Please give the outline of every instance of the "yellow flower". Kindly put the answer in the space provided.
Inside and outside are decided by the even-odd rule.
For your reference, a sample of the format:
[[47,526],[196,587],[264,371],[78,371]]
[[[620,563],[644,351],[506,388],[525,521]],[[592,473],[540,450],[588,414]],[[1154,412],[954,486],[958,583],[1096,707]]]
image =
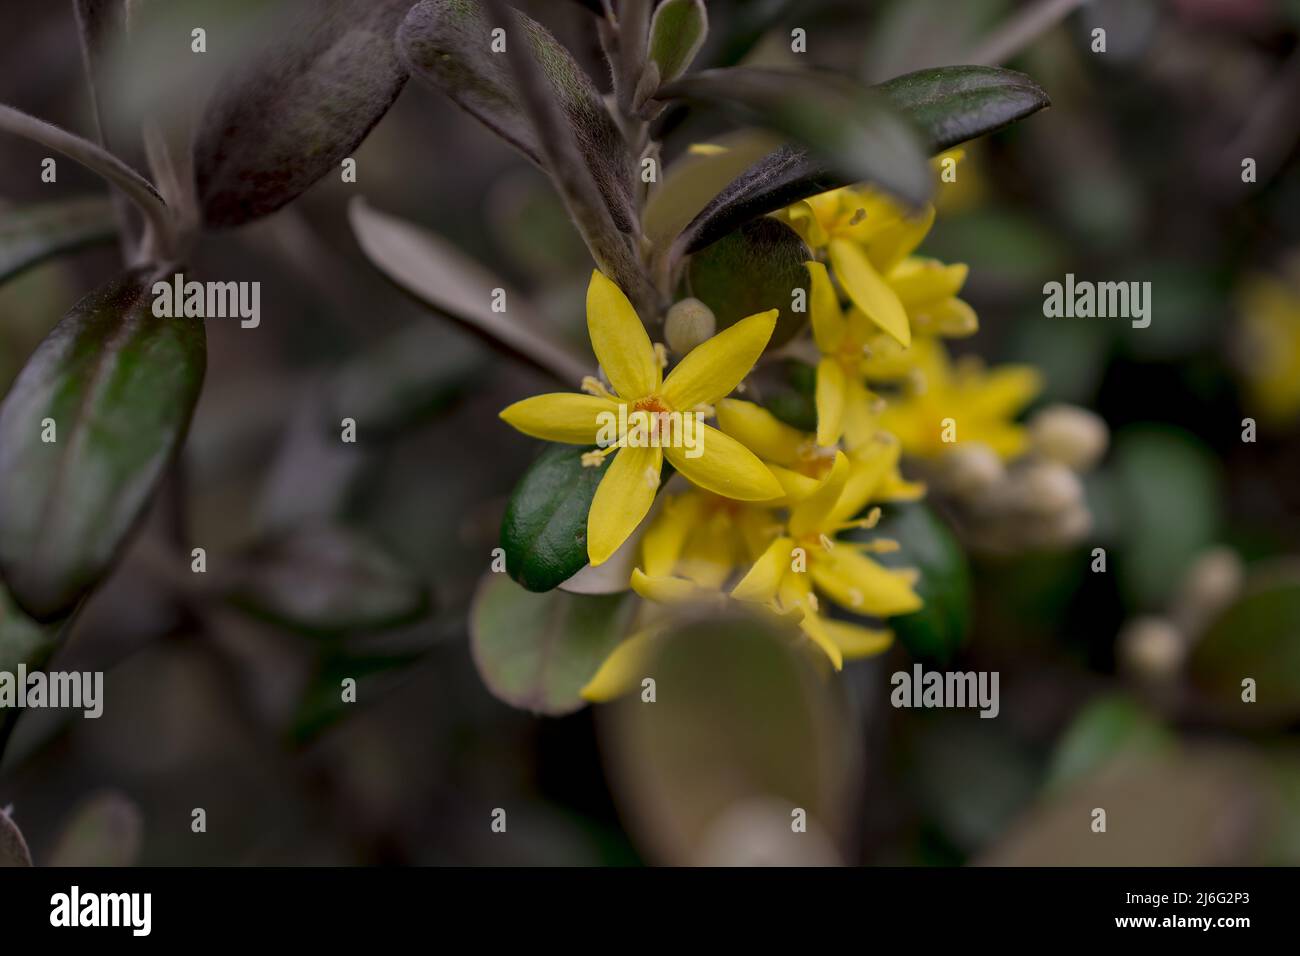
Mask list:
[[[786,491],[782,504],[800,501],[814,493],[831,470],[835,460],[835,450],[819,444],[814,435],[803,432],[778,420],[770,411],[753,403],[736,399],[725,399],[717,405],[717,422],[720,429],[746,446],[766,463]],[[898,468],[897,443],[891,461],[874,491],[873,500],[883,502],[915,500],[924,494],[924,486],[903,480]],[[850,463],[878,461],[879,449],[874,440],[880,434],[874,434],[848,449]]]
[[[636,528],[654,503],[664,456],[692,483],[723,496],[743,500],[767,500],[783,494],[780,484],[752,452],[715,428],[701,424],[687,447],[692,415],[725,397],[749,372],[772,336],[777,310],[749,316],[696,347],[664,379],[659,358],[644,327],[624,293],[599,271],[593,273],[587,295],[588,329],[594,352],[614,391],[592,378],[583,383],[588,394],[561,393],[540,395],[510,405],[499,416],[521,432],[544,440],[583,445],[603,445],[586,462],[598,466],[606,455],[616,455],[597,487],[588,518],[587,543],[590,563],[597,566],[609,558]],[[614,422],[618,431],[612,440],[600,440]]]
[[833,603],[856,614],[882,618],[916,611],[923,603],[912,587],[914,572],[888,569],[868,557],[868,552],[894,550],[897,543],[883,538],[861,543],[834,539],[837,533],[853,528],[873,527],[879,516],[878,508],[864,518],[857,517],[874,498],[884,478],[897,461],[897,444],[883,439],[874,444],[875,453],[852,462],[846,454],[838,451],[831,471],[815,493],[792,507],[787,524],[731,592],[734,599],[766,605],[781,613],[801,613],[800,629],[825,652],[835,667],[840,669],[843,659],[879,653],[892,641],[891,631],[833,619],[821,613],[818,591]]
[[955,445],[970,442],[984,443],[1005,460],[1021,454],[1027,445],[1027,430],[1014,420],[1041,390],[1041,375],[1030,365],[1004,365],[987,370],[978,358],[971,356],[952,362],[939,340],[918,340],[913,346],[914,371],[898,396],[887,399],[874,424],[898,437],[904,453],[926,459],[936,458]]
[[866,187],[843,187],[802,200],[777,215],[798,232],[815,252],[824,252],[836,278],[864,322],[854,346],[863,346],[878,327],[903,348],[910,344],[914,330],[953,337],[972,334],[979,324],[971,307],[957,297],[969,271],[964,264],[945,265],[940,261],[913,255],[935,221],[935,208],[928,204],[919,214],[911,214],[888,196]]
[[1243,340],[1239,364],[1246,382],[1248,407],[1256,409],[1261,417],[1276,422],[1286,422],[1300,414],[1300,289],[1270,276],[1260,275],[1248,279],[1239,298],[1243,329]]

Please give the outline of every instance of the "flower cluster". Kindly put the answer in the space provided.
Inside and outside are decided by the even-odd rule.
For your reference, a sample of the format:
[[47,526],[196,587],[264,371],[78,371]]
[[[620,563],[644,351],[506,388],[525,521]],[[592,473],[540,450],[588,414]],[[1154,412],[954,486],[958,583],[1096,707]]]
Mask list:
[[[897,542],[872,534],[884,504],[920,499],[926,486],[902,477],[901,458],[935,462],[965,442],[1007,460],[1024,452],[1029,437],[1015,419],[1039,391],[1036,371],[1017,366],[986,370],[973,360],[951,361],[941,339],[968,336],[978,328],[976,313],[959,297],[968,267],[919,256],[917,250],[934,222],[934,207],[910,211],[870,187],[849,187],[814,196],[776,213],[809,247],[807,304],[812,335],[799,344],[815,354],[816,431],[802,432],[759,404],[733,395],[764,353],[776,325],[777,309],[748,317],[690,347],[665,376],[671,353],[651,339],[622,290],[597,271],[587,295],[587,328],[604,377],[584,380],[582,394],[548,394],[520,401],[500,413],[505,421],[526,434],[552,441],[598,446],[582,458],[597,467],[613,456],[593,499],[587,523],[587,554],[593,566],[607,562],[625,543],[639,551],[628,585],[644,600],[636,633],[617,648],[583,691],[590,700],[606,699],[631,687],[677,604],[736,601],[788,621],[838,670],[845,660],[879,653],[891,644],[886,619],[920,609],[915,570],[886,566],[872,556],[897,549]],[[676,420],[684,413],[712,417],[691,457],[684,453]],[[677,474],[659,495],[665,457]],[[627,423],[601,434],[601,420]]]

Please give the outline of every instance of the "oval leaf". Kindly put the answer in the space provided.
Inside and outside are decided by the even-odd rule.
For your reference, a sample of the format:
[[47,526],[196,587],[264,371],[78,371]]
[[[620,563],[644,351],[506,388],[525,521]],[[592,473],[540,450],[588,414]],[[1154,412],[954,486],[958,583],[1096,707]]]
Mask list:
[[471,648],[478,671],[493,695],[514,706],[553,716],[579,710],[586,703],[579,693],[618,643],[623,639],[637,602],[627,595],[579,595],[557,590],[541,595],[524,590],[503,574],[487,574],[479,586],[470,615]]
[[692,256],[688,276],[690,293],[713,309],[720,330],[748,316],[774,308],[780,310],[778,322],[768,346],[769,350],[788,342],[807,324],[808,314],[794,312],[791,307],[794,289],[808,289],[809,279],[805,264],[812,255],[801,238],[785,224],[773,218],[761,217],[745,224],[739,229]]
[[[425,0],[412,8],[398,31],[397,44],[410,70],[442,91],[460,107],[545,169],[545,152],[506,55],[492,51],[492,28],[506,26],[492,22],[477,0]],[[635,206],[631,191],[632,178],[626,143],[591,81],[566,50],[543,26],[515,10],[512,17],[525,35],[552,95],[571,127],[582,158],[596,184],[617,228],[624,233],[632,232]],[[507,42],[511,42],[517,31],[507,32]]]
[[199,394],[206,363],[206,334],[201,320],[160,318],[152,315],[151,274],[141,269],[124,275],[82,299],[41,343],[18,377],[0,409],[0,567],[13,598],[33,617],[45,621],[66,613],[102,576],[140,515],[184,437]]
[[669,82],[680,76],[692,62],[706,38],[708,27],[707,13],[703,0],[664,0],[655,10],[651,23],[649,46],[649,57],[658,67],[661,83]]
[[939,152],[968,140],[994,132],[1051,104],[1045,91],[1026,74],[997,67],[961,65],[926,69],[896,77],[874,87],[923,131],[931,152]]
[[383,548],[353,530],[324,525],[300,528],[260,544],[246,554],[227,596],[235,606],[280,626],[320,635],[385,629],[414,621],[427,613],[429,602],[426,586]]
[[743,67],[704,71],[685,77],[661,89],[661,94],[722,106],[759,125],[770,128],[808,147],[832,173],[847,182],[870,182],[915,207],[927,201],[934,187],[922,142],[916,132],[882,96],[848,78],[833,74]]
[[298,12],[298,19],[277,35],[274,46],[260,53],[221,84],[205,110],[194,145],[195,170],[205,222],[212,227],[234,227],[267,214],[290,202],[352,153],[395,100],[408,75],[397,58],[392,35],[411,4],[409,0],[330,0],[323,4],[304,4]]
[[507,570],[512,578],[529,590],[539,592],[552,590],[587,565],[587,518],[596,489],[612,457],[607,457],[599,467],[584,467],[580,459],[591,448],[551,443],[521,478],[507,506],[501,529],[501,544],[505,552]]
[[116,222],[111,202],[107,198],[89,197],[48,203],[17,209],[5,210],[0,216],[0,283],[50,257],[68,252],[93,243],[113,239],[116,235]]
[[880,562],[889,566],[918,568],[922,575],[915,589],[925,602],[919,611],[888,619],[898,639],[914,656],[940,662],[950,660],[966,638],[970,625],[971,588],[968,564],[958,543],[946,524],[925,504],[908,503],[886,507],[881,522],[870,532],[851,532],[848,537],[896,539],[900,546],[898,551],[880,555]]

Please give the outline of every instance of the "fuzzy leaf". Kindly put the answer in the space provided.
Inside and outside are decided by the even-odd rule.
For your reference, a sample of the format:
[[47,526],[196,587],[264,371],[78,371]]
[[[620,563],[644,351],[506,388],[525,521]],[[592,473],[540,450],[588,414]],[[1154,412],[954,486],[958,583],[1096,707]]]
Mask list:
[[32,863],[30,852],[20,830],[4,809],[0,807],[0,867],[31,867]]
[[655,10],[651,23],[649,46],[649,58],[658,66],[661,83],[669,82],[680,76],[691,63],[705,40],[708,29],[708,16],[703,0],[664,0]]
[[221,85],[205,111],[195,143],[196,176],[205,223],[214,227],[236,226],[268,214],[294,199],[353,152],[396,99],[407,77],[394,49],[393,34],[410,5],[410,0],[328,0],[323,4],[305,5],[274,43]]
[[0,212],[0,283],[46,259],[94,243],[113,239],[116,234],[116,222],[110,201],[99,196],[52,202]]
[[571,388],[595,368],[594,359],[585,358],[545,334],[521,295],[506,289],[506,312],[493,312],[494,289],[505,288],[503,283],[444,239],[413,224],[370,208],[360,196],[349,204],[349,219],[358,241],[369,260],[395,284],[427,306],[458,321],[493,346],[503,349],[553,375]]
[[430,606],[426,586],[388,552],[355,531],[327,525],[303,527],[259,544],[246,554],[228,596],[236,606],[279,625],[313,634],[325,635],[384,629],[411,622],[423,616]]
[[[47,621],[68,611],[103,575],[145,507],[185,434],[200,390],[206,362],[206,334],[201,320],[157,318],[152,313],[151,274],[143,270],[128,272],[79,301],[44,340],[19,375],[0,409],[0,569],[15,600],[34,618]],[[56,441],[42,441],[46,419],[53,420]]]

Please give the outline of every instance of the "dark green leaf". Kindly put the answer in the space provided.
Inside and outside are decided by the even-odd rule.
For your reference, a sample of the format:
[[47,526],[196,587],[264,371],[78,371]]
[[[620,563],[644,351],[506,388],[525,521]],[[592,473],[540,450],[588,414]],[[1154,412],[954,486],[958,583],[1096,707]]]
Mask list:
[[959,544],[944,522],[922,503],[907,503],[887,507],[877,527],[869,532],[851,532],[848,537],[889,537],[899,542],[900,551],[880,555],[881,563],[891,566],[918,568],[922,575],[915,589],[925,603],[921,610],[889,619],[889,623],[901,643],[915,656],[940,662],[949,662],[964,641],[970,628],[971,596],[969,568]]
[[107,198],[91,197],[71,200],[64,200],[0,212],[0,283],[45,259],[94,243],[113,239],[116,234],[116,223],[111,203]]
[[[0,409],[0,568],[15,600],[33,617],[45,621],[67,612],[103,575],[139,517],[183,439],[200,390],[206,362],[206,334],[201,320],[154,317],[151,273],[141,270],[128,273],[79,301],[44,340],[19,375]],[[57,441],[43,442],[44,419],[53,420]]]
[[808,147],[836,176],[847,182],[869,182],[915,206],[927,201],[934,187],[922,140],[884,97],[846,77],[827,73],[754,68],[730,68],[694,73],[662,88],[661,96],[681,98],[721,106],[739,114],[745,120],[777,131]]
[[[1290,723],[1300,718],[1300,566],[1291,561],[1251,572],[1242,596],[1219,615],[1194,647],[1188,668],[1193,682],[1222,717],[1234,725],[1256,725],[1271,722]],[[1243,680],[1250,677],[1256,684],[1256,702],[1243,702]]]
[[796,359],[786,359],[777,363],[765,363],[756,368],[754,375],[757,394],[762,396],[761,403],[781,421],[804,432],[816,432],[815,381],[816,375],[815,367]]
[[24,664],[31,668],[41,666],[54,648],[60,628],[55,624],[43,625],[33,620],[14,605],[6,589],[0,585],[0,672],[16,672],[18,664]]
[[637,602],[626,593],[613,595],[584,595],[555,590],[545,594],[530,593],[502,574],[487,574],[480,584],[470,616],[471,648],[478,671],[492,694],[513,706],[555,716],[580,709],[586,702],[578,695],[617,644],[624,638]]
[[551,444],[521,478],[507,506],[501,529],[501,540],[509,575],[530,591],[544,592],[553,589],[587,565],[587,518],[596,489],[612,456],[599,467],[583,467],[581,456],[591,449],[572,445]]
[[1047,94],[1025,74],[1003,68],[982,66],[948,66],[922,70],[900,76],[874,87],[924,132],[931,152],[939,152],[968,140],[994,132],[1051,104]]
[[391,436],[426,419],[451,404],[480,369],[479,355],[439,325],[423,320],[418,321],[384,338],[344,364],[332,381],[329,399],[330,410],[326,424],[336,437],[340,421],[346,417],[354,418],[360,431],[370,436]]
[[325,524],[299,528],[256,546],[244,557],[227,594],[234,605],[281,626],[321,635],[386,629],[417,620],[427,612],[430,603],[426,585],[392,555],[357,532]]
[[[932,153],[962,141],[992,131],[1048,105],[1048,98],[1031,79],[1013,71],[984,67],[950,67],[904,75],[872,89],[921,130]],[[674,243],[675,256],[692,253],[737,228],[741,223],[782,208],[807,196],[869,178],[835,166],[799,147],[784,146],[748,168],[700,212]]]
[[812,257],[801,237],[783,223],[770,217],[761,217],[745,224],[740,228],[692,256],[688,276],[690,293],[710,307],[716,316],[718,329],[725,328],[750,315],[775,308],[781,312],[768,349],[779,347],[795,336],[807,323],[808,313],[796,313],[791,309],[794,289],[808,289],[809,279],[805,263]]
[[32,867],[32,859],[26,843],[20,830],[10,817],[4,808],[0,808],[0,868],[7,867]]
[[410,5],[410,0],[329,0],[322,4],[305,4],[271,46],[222,83],[205,111],[195,142],[196,175],[205,222],[214,227],[236,226],[274,211],[294,199],[352,153],[397,97],[408,75],[395,54],[393,34]]
[[[506,55],[491,52],[491,29],[506,25],[494,23],[477,0],[424,0],[412,9],[398,32],[397,41],[401,54],[412,72],[438,88],[459,106],[544,168],[548,166],[544,149]],[[626,144],[591,81],[566,50],[544,27],[516,10],[513,20],[523,31],[550,88],[550,92],[572,128],[582,159],[594,180],[618,230],[630,233],[635,216]],[[513,39],[513,31],[507,31],[507,43]]]
[[649,46],[649,58],[658,66],[661,83],[667,83],[681,75],[691,63],[705,39],[708,31],[708,19],[703,0],[664,0],[655,10],[651,24]]

